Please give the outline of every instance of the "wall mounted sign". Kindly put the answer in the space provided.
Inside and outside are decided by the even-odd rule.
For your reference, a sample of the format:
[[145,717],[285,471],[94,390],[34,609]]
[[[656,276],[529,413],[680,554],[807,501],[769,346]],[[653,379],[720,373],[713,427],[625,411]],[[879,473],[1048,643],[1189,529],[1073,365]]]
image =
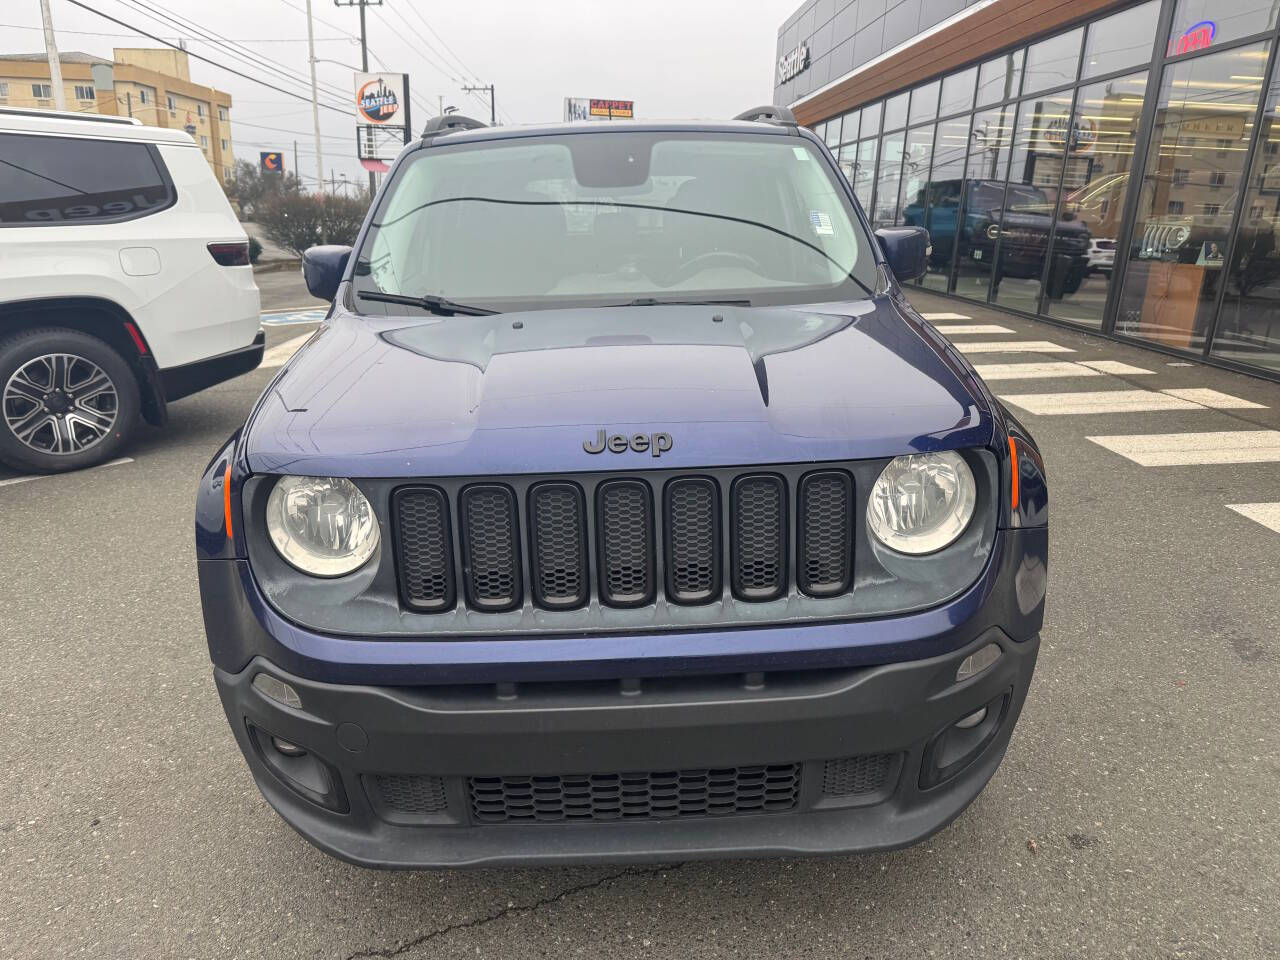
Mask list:
[[1180,36],[1171,39],[1167,56],[1175,56],[1198,51],[1206,49],[1212,45],[1217,33],[1217,26],[1215,22],[1206,20],[1194,24],[1186,29]]
[[810,52],[806,42],[802,41],[793,50],[778,59],[778,75],[779,83],[785,83],[807,70],[810,64]]

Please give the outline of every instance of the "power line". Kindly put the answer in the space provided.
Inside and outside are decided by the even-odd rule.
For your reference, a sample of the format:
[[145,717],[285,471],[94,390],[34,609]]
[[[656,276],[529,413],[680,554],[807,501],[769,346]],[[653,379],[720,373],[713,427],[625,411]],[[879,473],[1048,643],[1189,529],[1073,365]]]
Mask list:
[[[277,74],[291,83],[306,85],[309,79],[276,61],[243,47],[243,52],[220,34],[188,18],[158,10],[143,0],[117,0],[128,5],[154,20],[181,30],[193,31],[200,35],[197,39],[202,39],[214,46],[222,48],[239,62]],[[345,94],[330,85],[324,85],[331,88],[324,91],[329,95],[344,98]]]
[[[256,84],[275,90],[281,94],[305,102],[312,102],[310,97],[285,89],[278,84],[270,82],[235,69],[208,57],[183,48],[158,36],[96,9],[81,0],[66,0],[66,2],[92,13],[173,49],[185,51],[189,56]],[[334,112],[349,115],[348,110],[322,102],[318,105]]]
[[[56,33],[61,34],[100,37],[108,37],[132,39],[136,37],[136,33],[124,33],[93,31],[82,31],[70,30],[59,27]],[[304,38],[256,38],[231,41],[238,44],[280,43],[299,42],[304,43],[308,40]],[[18,24],[0,23],[0,28],[19,29],[38,32],[42,31],[43,27]],[[314,42],[352,42],[352,38],[346,37],[316,37]]]

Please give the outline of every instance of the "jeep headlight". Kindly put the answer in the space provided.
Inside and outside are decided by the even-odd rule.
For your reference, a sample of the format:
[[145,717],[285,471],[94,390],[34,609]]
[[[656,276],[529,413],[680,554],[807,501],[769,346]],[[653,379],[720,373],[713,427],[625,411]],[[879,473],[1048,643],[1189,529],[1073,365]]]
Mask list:
[[353,572],[368,562],[379,546],[380,536],[376,517],[369,501],[351,481],[343,478],[284,476],[277,481],[268,498],[266,509],[267,528],[274,547],[287,562],[302,572],[319,577],[337,577]]
[[951,544],[964,532],[975,512],[977,493],[975,480],[969,466],[958,453],[948,452],[916,454],[897,457],[884,468],[871,490],[867,508],[868,527],[873,536],[888,548],[904,554],[921,555],[936,552]]
[[1189,240],[1191,233],[1190,229],[1183,224],[1174,228],[1170,236],[1169,249],[1175,249],[1181,247]]

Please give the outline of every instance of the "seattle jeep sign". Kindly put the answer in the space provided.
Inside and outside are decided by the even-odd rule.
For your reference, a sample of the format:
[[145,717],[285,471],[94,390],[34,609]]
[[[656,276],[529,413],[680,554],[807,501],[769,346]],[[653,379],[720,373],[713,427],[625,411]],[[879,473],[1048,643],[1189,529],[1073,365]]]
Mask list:
[[793,50],[779,58],[778,65],[778,71],[779,83],[785,83],[801,73],[810,66],[810,53],[806,42],[801,41]]

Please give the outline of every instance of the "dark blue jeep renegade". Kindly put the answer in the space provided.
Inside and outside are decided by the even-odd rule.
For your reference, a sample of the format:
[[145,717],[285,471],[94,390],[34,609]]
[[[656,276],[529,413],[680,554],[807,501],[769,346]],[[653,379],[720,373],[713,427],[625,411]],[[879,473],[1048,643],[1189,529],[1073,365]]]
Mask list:
[[1047,489],[1039,450],[953,347],[909,306],[896,282],[923,273],[929,236],[918,227],[872,231],[829,151],[781,108],[760,108],[728,123],[610,123],[491,129],[457,116],[435,120],[397,159],[353,248],[313,248],[304,261],[310,290],[334,303],[325,323],[278,375],[201,480],[197,508],[198,575],[215,677],[231,726],[263,795],[288,823],[323,850],[360,865],[415,867],[838,853],[895,848],[929,836],[962,812],[997,769],[1022,706],[1036,660],[1046,592]]

